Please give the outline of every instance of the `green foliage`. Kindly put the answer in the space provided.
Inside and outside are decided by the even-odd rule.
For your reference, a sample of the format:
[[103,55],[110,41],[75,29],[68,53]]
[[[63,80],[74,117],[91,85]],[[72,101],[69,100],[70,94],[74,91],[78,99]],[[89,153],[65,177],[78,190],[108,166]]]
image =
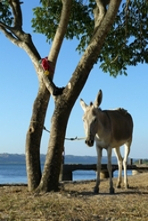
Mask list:
[[[142,164],[148,164],[148,159],[142,159]],[[133,163],[136,165],[139,165],[139,160],[137,160]]]
[[135,0],[129,3],[128,8],[125,3],[122,6],[122,10],[118,14],[115,21],[114,26],[111,31],[107,38],[103,48],[99,57],[100,61],[102,62],[101,67],[104,72],[108,72],[115,77],[119,74],[126,74],[126,67],[129,65],[135,66],[139,63],[144,63],[144,62],[148,63],[148,7],[148,3],[144,0],[141,1]]
[[[127,65],[136,65],[139,63],[148,63],[148,26],[147,28],[148,20],[148,2],[145,0],[130,0],[127,6],[124,0],[115,21],[114,25],[111,30],[101,51],[101,55],[98,55],[98,59],[101,64],[100,66],[104,72],[108,72],[115,77],[119,74],[123,74],[127,75]],[[83,1],[77,0],[73,2],[71,15],[66,35],[66,39],[73,39],[75,36],[79,41],[77,49],[80,53],[85,49],[88,44],[90,39],[93,32],[94,24],[93,10],[95,6],[94,0],[87,1]],[[33,27],[35,31],[45,34],[49,42],[53,40],[55,32],[59,22],[61,9],[62,5],[60,0],[52,0],[44,1],[46,0],[42,1],[41,0],[42,6],[34,9],[34,15],[35,17],[32,21]]]
[[33,9],[35,17],[36,18],[32,19],[32,27],[34,28],[35,32],[37,32],[45,34],[45,35],[49,41],[53,40],[55,33],[56,30],[60,19],[60,16],[62,5],[60,0],[56,0],[58,1],[39,1],[42,2],[42,7],[38,7],[34,9]]
[[[88,5],[84,5],[83,6],[82,1],[77,0],[79,1],[73,1],[72,9],[66,35],[65,37],[68,39],[73,39],[75,36],[80,42],[78,49],[80,50],[84,49],[88,42],[93,29],[92,8],[91,9]],[[51,42],[53,40],[60,18],[61,10],[62,8],[62,4],[61,0],[52,0],[48,1],[39,1],[43,4],[41,5],[43,6],[33,9],[35,18],[32,19],[32,28],[33,26],[35,32],[38,32],[43,34],[47,37],[47,41]]]
[[0,3],[0,22],[2,22],[6,25],[7,25],[11,26],[13,19],[11,11],[9,7],[9,5],[8,0],[1,0]]
[[143,162],[143,164],[148,164],[148,159],[145,159],[141,162]]

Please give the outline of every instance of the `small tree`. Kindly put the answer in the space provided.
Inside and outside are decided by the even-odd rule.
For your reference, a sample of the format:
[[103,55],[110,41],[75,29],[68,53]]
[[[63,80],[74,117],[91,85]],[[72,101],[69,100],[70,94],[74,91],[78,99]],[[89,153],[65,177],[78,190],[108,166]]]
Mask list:
[[[139,49],[135,41],[133,45],[129,45],[128,51],[126,46],[127,40],[135,31],[133,27],[130,32],[126,21],[131,21],[130,28],[133,24],[132,17],[133,11],[137,14],[134,8],[140,1],[133,1],[134,3],[128,0],[126,5],[123,3],[123,11],[117,15],[121,0],[104,1],[100,0],[85,2],[78,0],[52,0],[48,1],[42,0],[42,7],[37,7],[35,10],[36,19],[33,20],[33,26],[36,30],[45,34],[48,39],[52,41],[52,45],[48,57],[51,67],[50,75],[45,75],[39,61],[41,59],[40,55],[32,41],[31,35],[24,32],[22,28],[22,21],[21,2],[18,0],[2,0],[0,3],[0,29],[11,42],[25,50],[33,63],[39,80],[39,88],[37,96],[34,102],[32,115],[26,139],[26,160],[29,191],[33,190],[46,192],[58,189],[58,184],[62,155],[67,124],[70,114],[75,102],[86,82],[91,70],[99,58],[102,63],[101,66],[105,72],[111,69],[111,74],[115,76],[120,72],[126,74],[126,65],[141,61],[137,59],[133,62],[133,54],[126,56],[127,51],[131,53]],[[51,123],[50,136],[44,169],[42,175],[40,164],[40,143],[44,126],[44,122],[50,96],[57,89],[52,80],[58,57],[64,37],[73,38],[74,36],[81,39],[77,49],[84,52],[71,78],[60,96],[53,96],[55,103],[55,107]],[[140,39],[142,50],[146,42],[141,40],[139,31],[139,35],[135,37]],[[143,15],[138,7],[140,17],[146,17],[145,8],[143,8],[144,12]],[[117,35],[116,44],[112,42]],[[141,52],[145,60],[146,54]],[[144,37],[148,31],[145,28]],[[110,2],[108,9],[105,6]],[[121,45],[122,50],[119,50],[119,45]],[[118,38],[122,36],[126,36],[122,39]],[[114,22],[116,16],[116,24]],[[145,19],[143,23],[145,26]]]

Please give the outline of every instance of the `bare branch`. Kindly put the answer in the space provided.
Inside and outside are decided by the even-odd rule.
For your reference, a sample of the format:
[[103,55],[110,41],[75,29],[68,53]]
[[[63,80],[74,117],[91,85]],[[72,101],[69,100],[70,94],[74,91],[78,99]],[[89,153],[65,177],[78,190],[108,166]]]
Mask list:
[[99,26],[103,19],[105,15],[107,10],[106,11],[106,6],[109,4],[110,0],[95,0],[96,2],[96,7],[93,12],[94,12],[95,29]]
[[14,16],[14,27],[16,27],[20,29],[21,31],[22,27],[22,14],[20,6],[21,3],[23,3],[18,0],[9,0],[9,3],[12,9]]
[[69,19],[72,5],[73,0],[62,0],[63,5],[61,15],[60,21],[54,38],[51,49],[49,54],[48,59],[55,64],[60,50],[61,48],[62,43],[67,29]]
[[[84,53],[76,68],[72,77],[70,80],[72,83],[73,90],[77,89],[76,90],[78,94],[81,90],[83,84],[84,85],[90,73],[90,71],[95,63],[97,62],[99,53],[100,53],[102,46],[105,40],[105,38],[109,32],[110,29],[113,24],[113,23],[121,2],[121,0],[111,0],[109,6],[109,7],[103,20],[100,25],[96,30],[96,31],[92,37],[89,44]],[[67,92],[67,98],[68,100],[68,95],[71,100],[72,89],[71,91],[70,89],[68,94]],[[65,91],[67,89],[66,87]]]
[[10,30],[13,29],[2,22],[0,22],[0,30],[2,28]]
[[7,38],[14,44],[20,47],[20,46],[22,42],[17,39],[13,36],[11,32],[7,31],[6,27],[5,29],[3,25],[2,27],[0,23],[0,28]]
[[[22,14],[19,0],[9,0],[9,3],[12,9],[12,11],[14,15],[14,26],[12,27],[10,27],[1,22],[0,23],[0,29],[11,42],[19,47],[24,49],[29,56],[34,65],[34,66],[40,82],[45,84],[48,91],[53,95],[54,95],[57,88],[53,82],[52,81],[52,76],[49,77],[44,74],[44,71],[39,63],[40,57],[40,56],[37,50],[32,41],[31,35],[26,33],[22,30]],[[66,10],[70,9],[71,4],[69,2],[72,2],[72,0],[69,0],[67,4],[67,1],[63,0],[64,3],[62,4],[65,6]],[[59,50],[61,45],[60,43],[56,48],[56,52],[57,51],[59,47]],[[58,36],[60,38],[61,36],[61,44],[64,36],[64,34],[62,39],[62,34]],[[57,57],[55,52],[55,60],[54,58],[55,61]],[[63,26],[59,28],[64,28],[65,31],[64,24]]]
[[20,5],[22,3],[18,1],[20,0],[10,0],[8,1],[11,8],[12,8],[12,12],[14,16],[14,23],[13,27],[7,25],[1,22],[0,23],[0,28],[8,39],[13,43],[18,46],[20,47],[20,42],[21,44],[22,39],[24,39],[24,32],[22,30],[22,15]]

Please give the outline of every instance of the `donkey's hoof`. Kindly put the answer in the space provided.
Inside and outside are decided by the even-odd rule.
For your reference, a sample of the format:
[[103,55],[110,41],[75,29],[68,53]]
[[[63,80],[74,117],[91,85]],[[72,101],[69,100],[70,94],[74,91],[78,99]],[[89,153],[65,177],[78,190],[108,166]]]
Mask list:
[[118,184],[117,183],[116,188],[121,188],[121,186],[122,185]]
[[94,187],[94,193],[97,194],[99,193],[99,188],[98,187]]
[[109,189],[110,194],[114,194],[115,192],[113,187]]
[[129,185],[124,185],[125,190],[126,189],[129,189],[130,188]]

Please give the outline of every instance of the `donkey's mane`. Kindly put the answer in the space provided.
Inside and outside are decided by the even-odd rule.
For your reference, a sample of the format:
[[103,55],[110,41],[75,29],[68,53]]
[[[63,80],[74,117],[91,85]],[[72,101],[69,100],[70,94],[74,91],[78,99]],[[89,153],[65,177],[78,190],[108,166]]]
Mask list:
[[125,115],[129,112],[123,108],[118,108],[117,110],[124,115]]

